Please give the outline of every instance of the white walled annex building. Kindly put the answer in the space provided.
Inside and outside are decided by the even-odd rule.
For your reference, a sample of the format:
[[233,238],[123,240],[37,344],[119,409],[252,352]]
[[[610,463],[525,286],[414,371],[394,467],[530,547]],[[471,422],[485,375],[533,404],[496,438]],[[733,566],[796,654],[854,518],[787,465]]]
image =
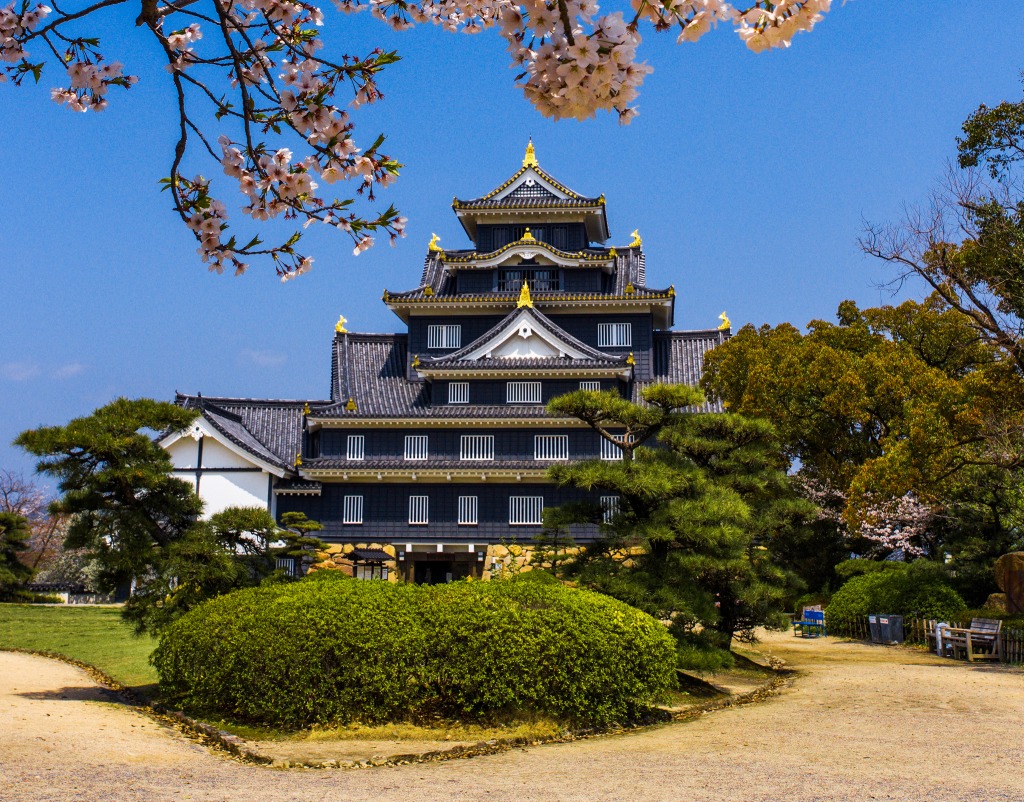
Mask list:
[[[159,443],[169,455],[175,476],[191,483],[204,503],[204,518],[230,507],[262,507],[274,514],[274,487],[278,480],[295,477],[295,469],[287,465],[284,456],[273,453],[254,436],[240,416],[225,408],[206,403],[199,397],[184,405],[200,410],[201,414],[187,431],[168,434]],[[293,405],[285,401],[283,407],[273,408],[271,416],[275,422],[294,415],[287,415]]]

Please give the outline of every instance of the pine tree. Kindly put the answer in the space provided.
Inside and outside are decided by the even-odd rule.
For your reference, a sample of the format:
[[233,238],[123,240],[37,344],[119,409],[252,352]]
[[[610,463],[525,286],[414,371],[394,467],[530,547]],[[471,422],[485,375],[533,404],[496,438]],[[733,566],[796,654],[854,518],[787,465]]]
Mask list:
[[[683,386],[654,385],[645,389],[642,404],[633,404],[611,393],[573,393],[550,402],[552,413],[573,415],[606,435],[627,431],[637,436],[621,462],[593,460],[553,467],[550,474],[559,484],[619,496],[618,512],[602,528],[601,538],[574,558],[566,570],[580,582],[670,621],[681,644],[726,649],[736,635],[748,638],[756,626],[782,626],[784,602],[793,591],[793,577],[780,567],[772,547],[779,534],[798,529],[814,514],[814,506],[795,498],[785,473],[786,462],[770,424],[733,415],[687,412],[704,400],[699,391]],[[593,514],[577,508],[576,522],[593,521]]]
[[28,551],[31,532],[28,519],[14,513],[0,512],[0,599],[30,579],[33,573],[32,569],[19,560],[19,554]]

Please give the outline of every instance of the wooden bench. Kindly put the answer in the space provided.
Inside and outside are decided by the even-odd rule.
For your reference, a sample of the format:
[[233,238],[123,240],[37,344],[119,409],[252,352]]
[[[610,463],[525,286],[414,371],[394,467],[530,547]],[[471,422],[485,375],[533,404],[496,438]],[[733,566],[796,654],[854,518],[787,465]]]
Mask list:
[[981,618],[973,618],[969,628],[943,627],[941,633],[935,632],[934,636],[930,635],[929,639],[941,640],[944,647],[943,651],[951,652],[954,659],[962,653],[968,661],[981,660],[1001,660],[1002,656],[1001,620]]
[[814,637],[827,634],[825,626],[824,616],[824,612],[820,610],[808,609],[804,609],[801,621],[793,621],[794,633],[795,636],[808,637]]

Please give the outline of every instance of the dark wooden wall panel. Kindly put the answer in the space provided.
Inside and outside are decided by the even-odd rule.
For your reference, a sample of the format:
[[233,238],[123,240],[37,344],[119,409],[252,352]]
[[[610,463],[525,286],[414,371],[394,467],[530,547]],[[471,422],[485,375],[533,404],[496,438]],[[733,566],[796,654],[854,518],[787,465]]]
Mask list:
[[[412,484],[346,484],[325,484],[321,496],[280,495],[277,500],[278,515],[291,511],[298,511],[323,524],[325,529],[316,535],[329,542],[396,542],[427,540],[442,540],[446,542],[487,543],[514,541],[530,544],[541,531],[541,526],[509,526],[509,497],[515,495],[542,495],[546,508],[586,499],[597,501],[600,494],[588,494],[574,489],[532,484]],[[470,526],[457,524],[458,499],[459,495],[477,495],[479,525]],[[363,495],[363,525],[341,524],[344,495]],[[430,524],[410,525],[408,521],[409,495],[428,495]],[[572,537],[579,543],[591,542],[597,535],[597,525],[573,527]]]

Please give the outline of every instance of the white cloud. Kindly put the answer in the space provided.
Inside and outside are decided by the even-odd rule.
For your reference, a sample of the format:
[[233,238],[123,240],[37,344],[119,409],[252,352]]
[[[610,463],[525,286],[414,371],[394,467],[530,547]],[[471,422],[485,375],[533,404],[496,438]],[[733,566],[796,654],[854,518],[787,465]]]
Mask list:
[[86,367],[83,363],[72,362],[63,365],[55,369],[51,374],[53,379],[68,379],[81,374],[85,371]]
[[241,352],[242,359],[254,365],[262,367],[278,367],[284,364],[287,359],[286,355],[264,350],[252,350],[246,349]]
[[31,362],[10,362],[0,364],[0,376],[10,381],[19,382],[27,381],[39,375],[41,371],[40,367],[37,363]]

